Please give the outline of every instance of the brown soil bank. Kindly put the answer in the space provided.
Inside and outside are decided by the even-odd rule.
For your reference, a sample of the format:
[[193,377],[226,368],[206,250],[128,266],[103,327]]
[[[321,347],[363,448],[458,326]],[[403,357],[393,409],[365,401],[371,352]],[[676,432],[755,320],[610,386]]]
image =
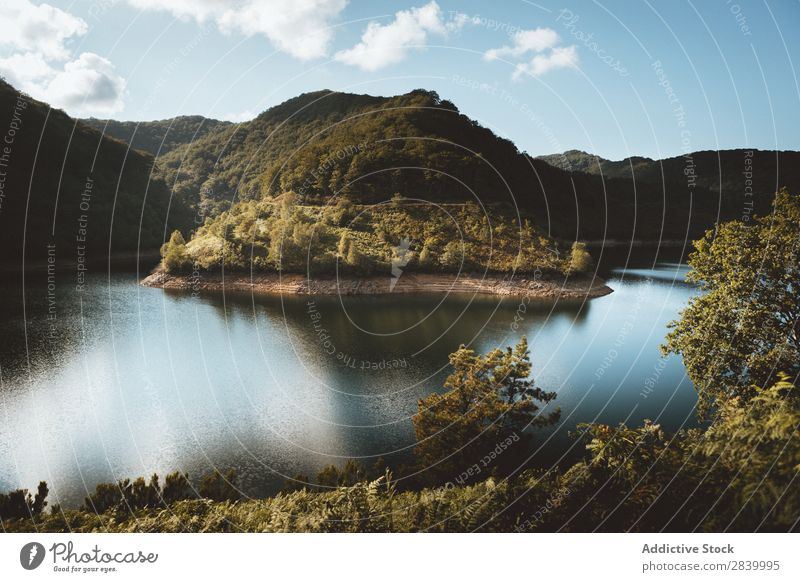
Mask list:
[[502,276],[455,275],[441,274],[403,274],[391,288],[392,280],[389,276],[376,276],[361,278],[330,278],[309,280],[306,276],[297,274],[249,274],[239,273],[225,274],[173,275],[158,269],[140,282],[143,286],[199,292],[216,291],[243,291],[262,294],[352,295],[363,294],[372,295],[394,293],[474,293],[542,298],[577,299],[600,297],[613,292],[602,279],[588,275],[573,276],[568,278],[533,278]]

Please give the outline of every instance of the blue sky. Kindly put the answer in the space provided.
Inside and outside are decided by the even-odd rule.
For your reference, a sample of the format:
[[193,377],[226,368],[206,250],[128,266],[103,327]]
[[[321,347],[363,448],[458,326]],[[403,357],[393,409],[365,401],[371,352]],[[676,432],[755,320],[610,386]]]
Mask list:
[[800,41],[794,31],[800,23],[800,2],[721,0],[623,2],[429,1],[378,2],[333,0],[89,0],[63,1],[5,0],[0,28],[11,33],[0,36],[0,73],[18,87],[75,115],[140,120],[161,119],[187,113],[241,121],[300,93],[322,89],[390,96],[422,86],[454,102],[462,111],[534,155],[579,148],[614,160],[634,155],[666,157],[693,150],[742,147],[800,149],[800,95],[795,64],[800,65]]

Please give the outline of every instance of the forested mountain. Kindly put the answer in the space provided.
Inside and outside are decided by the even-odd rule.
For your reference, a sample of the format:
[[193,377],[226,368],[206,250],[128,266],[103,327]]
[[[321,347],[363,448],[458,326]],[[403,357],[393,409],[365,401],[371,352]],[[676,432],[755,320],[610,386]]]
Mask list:
[[762,214],[770,211],[775,192],[783,186],[794,192],[800,190],[800,152],[736,149],[734,150],[704,151],[658,160],[636,156],[617,161],[612,161],[578,150],[570,150],[561,154],[546,155],[538,157],[554,166],[573,172],[583,172],[608,178],[616,178],[656,184],[667,184],[668,191],[681,184],[687,184],[688,178],[694,176],[697,186],[715,193],[722,193],[722,220],[739,218],[747,212],[745,202],[752,202],[754,212]]
[[138,122],[91,118],[81,120],[82,122],[95,128],[107,135],[128,143],[134,148],[147,152],[154,156],[168,153],[179,146],[187,144],[208,134],[213,130],[233,125],[229,122],[216,120],[197,115],[191,116],[180,116],[169,119],[153,121]]
[[429,91],[416,90],[407,94],[388,98],[321,91],[302,95],[268,110],[250,122],[218,128],[203,137],[158,158],[158,172],[188,203],[199,206],[206,215],[215,215],[237,200],[259,200],[289,191],[297,192],[302,203],[320,204],[344,196],[357,203],[376,203],[390,199],[396,192],[407,198],[436,202],[461,202],[470,200],[516,208],[549,233],[565,239],[636,238],[654,240],[697,235],[716,221],[720,197],[704,187],[674,187],[665,196],[660,183],[635,184],[627,178],[604,180],[591,174],[565,171],[520,152],[512,142],[499,137],[458,111],[454,104]]
[[163,241],[165,229],[188,224],[188,209],[179,201],[170,199],[170,192],[161,180],[150,181],[153,156],[127,148],[127,144],[101,135],[98,131],[41,102],[21,93],[0,79],[0,131],[3,141],[0,151],[0,240],[3,250],[1,262],[7,265],[22,266],[25,245],[25,265],[40,264],[53,257],[58,268],[68,268],[80,261],[99,260],[113,252],[157,249]]
[[[234,124],[193,116],[145,123],[87,120],[93,127],[133,144],[134,151],[56,110],[30,100],[5,187],[7,210],[22,202],[22,197],[8,192],[27,192],[26,178],[33,176],[27,235],[44,232],[55,214],[56,237],[73,243],[81,196],[91,176],[91,244],[107,247],[112,209],[116,192],[115,215],[126,217],[113,228],[114,248],[136,248],[145,193],[142,246],[149,249],[161,243],[170,189],[174,195],[170,215],[175,225],[188,225],[184,204],[207,218],[221,217],[223,238],[232,232],[250,236],[237,221],[267,219],[251,207],[222,215],[233,203],[268,203],[292,191],[299,206],[335,205],[344,199],[359,206],[385,202],[401,196],[412,203],[444,204],[474,202],[492,207],[490,215],[518,225],[517,211],[543,234],[570,241],[578,239],[661,240],[694,238],[719,221],[768,210],[773,192],[783,185],[796,190],[800,183],[797,152],[701,152],[660,161],[640,157],[613,163],[578,151],[536,159],[459,112],[455,105],[430,91],[417,90],[393,98],[320,91],[298,96],[268,110],[249,122]],[[4,83],[2,109],[11,121],[17,97],[17,92]],[[20,242],[25,219],[17,219],[2,235]],[[153,159],[143,151],[159,152],[151,184],[148,179]],[[753,196],[745,196],[746,179],[752,179]],[[43,127],[39,160],[34,157]],[[56,195],[62,196],[58,212],[54,212]],[[24,218],[24,205],[14,211]]]

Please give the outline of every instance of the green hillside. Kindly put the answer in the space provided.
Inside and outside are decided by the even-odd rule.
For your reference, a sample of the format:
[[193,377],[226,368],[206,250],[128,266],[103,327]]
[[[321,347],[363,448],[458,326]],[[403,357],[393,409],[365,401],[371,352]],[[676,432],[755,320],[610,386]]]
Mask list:
[[763,214],[769,213],[775,193],[782,187],[787,187],[791,192],[800,189],[800,152],[737,149],[733,150],[704,151],[658,160],[642,157],[632,157],[617,161],[611,161],[576,149],[559,154],[546,155],[539,158],[554,166],[568,171],[583,172],[608,178],[634,180],[638,183],[666,185],[668,192],[687,184],[688,178],[693,177],[698,187],[721,196],[720,221],[740,218],[748,213],[748,202],[752,202],[752,212]]
[[0,238],[4,249],[2,264],[23,265],[22,251],[25,247],[25,265],[40,264],[55,254],[58,268],[66,268],[80,261],[100,260],[111,252],[153,251],[163,242],[165,229],[188,224],[188,209],[178,200],[173,199],[162,180],[151,180],[152,157],[144,153],[130,150],[123,142],[102,136],[98,131],[43,103],[21,94],[5,81],[0,80],[0,131],[6,139],[0,162],[1,177]]
[[581,272],[591,267],[591,260],[580,244],[573,249],[557,244],[540,229],[500,208],[479,206],[475,203],[440,203],[433,205],[398,198],[386,204],[356,205],[343,198],[335,205],[297,205],[297,195],[288,193],[276,200],[244,201],[203,224],[185,246],[178,235],[164,249],[164,268],[172,272],[188,271],[195,267],[206,270],[226,269],[294,272],[312,275],[330,275],[336,272],[362,275],[389,272],[394,264],[411,267],[418,272],[486,272],[530,274],[548,274]]
[[471,201],[501,205],[515,214],[517,210],[547,233],[566,240],[604,238],[656,240],[660,237],[685,239],[687,232],[698,234],[715,221],[718,198],[703,188],[691,193],[684,187],[665,197],[659,185],[636,185],[625,179],[605,181],[594,175],[567,172],[521,153],[512,142],[499,137],[458,111],[455,105],[430,91],[418,90],[388,98],[320,91],[303,95],[272,108],[250,122],[218,128],[190,144],[182,146],[158,158],[158,174],[174,187],[175,193],[211,217],[238,201],[269,199],[293,190],[304,204],[324,204],[343,196],[360,205],[389,201],[395,194],[420,201],[455,203]]
[[80,120],[85,124],[91,126],[109,136],[130,144],[133,148],[144,151],[154,156],[165,154],[182,145],[190,143],[209,134],[213,130],[232,125],[231,123],[207,118],[197,115],[183,116],[163,120],[139,122],[91,118]]

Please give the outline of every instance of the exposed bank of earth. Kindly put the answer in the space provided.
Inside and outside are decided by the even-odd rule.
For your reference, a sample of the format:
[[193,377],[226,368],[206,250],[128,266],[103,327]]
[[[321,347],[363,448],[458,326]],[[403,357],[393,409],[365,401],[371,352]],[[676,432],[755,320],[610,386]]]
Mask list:
[[567,277],[534,277],[464,274],[457,275],[443,274],[404,274],[395,280],[387,276],[375,276],[360,278],[347,277],[313,278],[298,274],[254,273],[175,275],[158,269],[140,282],[144,286],[195,292],[242,291],[260,294],[355,295],[370,295],[408,293],[474,293],[549,299],[580,299],[604,296],[612,292],[601,278],[590,275],[575,275]]

